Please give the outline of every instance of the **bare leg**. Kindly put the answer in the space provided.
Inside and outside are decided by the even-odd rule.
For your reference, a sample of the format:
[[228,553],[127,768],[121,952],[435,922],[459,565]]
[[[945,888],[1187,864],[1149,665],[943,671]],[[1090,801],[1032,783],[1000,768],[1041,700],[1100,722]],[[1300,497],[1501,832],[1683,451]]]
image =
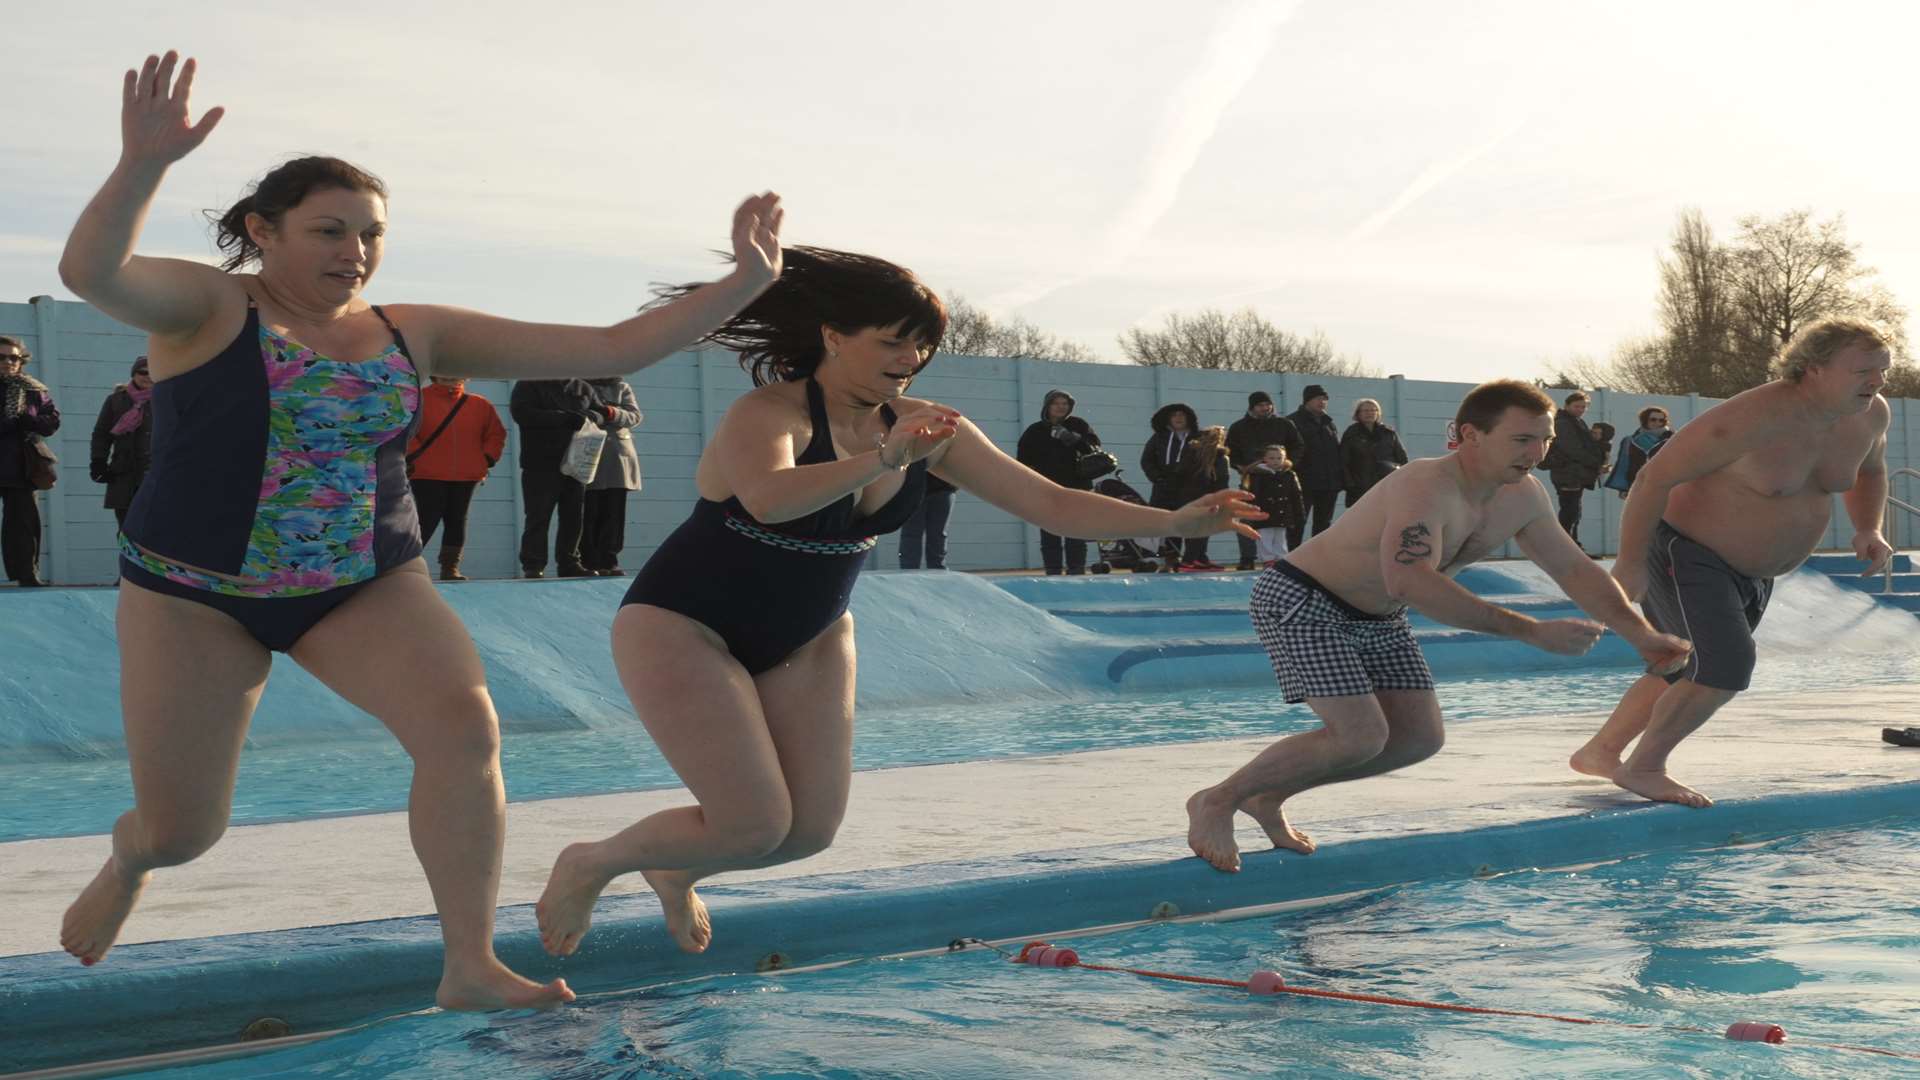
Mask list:
[[699,804],[662,811],[603,841],[570,845],[560,856],[538,908],[544,944],[557,955],[572,953],[590,924],[592,902],[615,876],[641,871],[659,896],[673,937],[687,951],[702,951],[710,939],[710,923],[693,887],[696,880],[722,871],[780,864],[824,849],[843,816],[851,768],[853,661],[851,617],[845,617],[773,670],[751,678],[709,630],[686,617],[646,605],[628,605],[615,620],[614,649],[622,680],[650,734]]
[[135,793],[135,806],[115,822],[111,857],[64,914],[61,946],[87,966],[100,961],[112,946],[154,869],[188,862],[212,846],[227,826],[236,771],[245,732],[270,670],[270,654],[230,618],[210,608],[122,582],[117,611],[125,738]]
[[574,997],[561,979],[542,986],[511,971],[494,955],[492,937],[505,827],[504,790],[500,775],[498,726],[478,653],[463,625],[433,587],[422,560],[379,577],[302,637],[290,655],[347,701],[375,716],[393,732],[415,762],[409,805],[409,830],[440,916],[446,954],[436,1000],[443,1008],[467,1010],[555,1006]]
[[1322,729],[1291,735],[1276,742],[1219,784],[1192,794],[1187,803],[1190,848],[1217,869],[1230,872],[1239,870],[1239,858],[1232,825],[1233,813],[1252,797],[1272,791],[1303,790],[1373,759],[1385,748],[1388,738],[1387,720],[1375,695],[1307,699],[1310,706],[1323,723]]
[[1669,685],[1663,677],[1649,674],[1641,677],[1631,686],[1598,732],[1570,758],[1569,765],[1576,772],[1609,779],[1620,766],[1627,746],[1644,732],[1652,718],[1655,706]]
[[1650,721],[1633,752],[1610,777],[1618,786],[1656,801],[1672,802],[1696,808],[1712,806],[1712,799],[1672,779],[1666,771],[1668,757],[1681,741],[1698,729],[1721,707],[1736,696],[1736,692],[1702,686],[1689,680],[1683,680],[1670,686],[1659,698]]
[[1264,828],[1275,847],[1311,854],[1318,847],[1309,835],[1290,825],[1283,810],[1284,802],[1303,791],[1320,786],[1342,783],[1395,771],[1431,757],[1444,745],[1444,728],[1437,698],[1431,691],[1388,690],[1376,693],[1388,726],[1387,745],[1371,759],[1297,788],[1285,788],[1261,792],[1240,803],[1240,808]]

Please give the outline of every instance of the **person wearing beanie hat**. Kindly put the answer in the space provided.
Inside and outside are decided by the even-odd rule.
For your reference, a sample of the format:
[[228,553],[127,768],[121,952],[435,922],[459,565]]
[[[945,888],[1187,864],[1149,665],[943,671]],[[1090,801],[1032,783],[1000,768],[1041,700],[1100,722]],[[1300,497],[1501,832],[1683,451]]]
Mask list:
[[[1249,393],[1247,414],[1227,428],[1226,444],[1230,454],[1230,462],[1243,482],[1248,470],[1260,462],[1267,446],[1284,447],[1290,459],[1298,459],[1302,451],[1302,435],[1291,420],[1277,415],[1271,395],[1262,389]],[[1257,567],[1258,549],[1256,541],[1240,535],[1238,569],[1251,570]]]
[[[1082,455],[1100,448],[1100,439],[1085,420],[1072,414],[1076,401],[1069,392],[1057,388],[1048,391],[1044,398],[1041,418],[1029,426],[1018,439],[1016,458],[1022,464],[1062,487],[1090,491],[1092,482],[1079,476],[1077,462]],[[1065,573],[1077,575],[1086,573],[1087,540],[1063,537],[1041,530],[1042,559],[1046,574],[1056,576]]]
[[[1337,424],[1328,413],[1330,397],[1325,386],[1310,383],[1303,391],[1301,407],[1288,417],[1297,430],[1301,445],[1300,450],[1292,454],[1295,471],[1299,478],[1311,514],[1313,535],[1319,535],[1331,525],[1338,497],[1345,487],[1345,470]],[[1306,528],[1303,522],[1288,534],[1289,550],[1297,549],[1306,537]]]
[[152,420],[148,406],[153,392],[147,357],[142,355],[133,362],[128,382],[115,387],[103,403],[91,435],[89,473],[92,481],[106,486],[103,505],[114,512],[117,522],[124,523],[127,511],[149,468],[151,457]]

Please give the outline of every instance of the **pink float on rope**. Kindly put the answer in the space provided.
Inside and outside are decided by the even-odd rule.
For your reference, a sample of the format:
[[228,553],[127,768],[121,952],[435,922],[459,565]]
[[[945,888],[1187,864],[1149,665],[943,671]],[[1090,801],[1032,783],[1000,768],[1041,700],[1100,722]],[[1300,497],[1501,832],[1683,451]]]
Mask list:
[[1267,970],[1261,970],[1253,973],[1247,980],[1247,990],[1250,994],[1261,995],[1272,995],[1280,993],[1285,984],[1280,974]]
[[1776,1044],[1786,1042],[1786,1034],[1782,1026],[1761,1022],[1738,1022],[1731,1025],[1724,1034],[1727,1039],[1737,1041],[1761,1042]]

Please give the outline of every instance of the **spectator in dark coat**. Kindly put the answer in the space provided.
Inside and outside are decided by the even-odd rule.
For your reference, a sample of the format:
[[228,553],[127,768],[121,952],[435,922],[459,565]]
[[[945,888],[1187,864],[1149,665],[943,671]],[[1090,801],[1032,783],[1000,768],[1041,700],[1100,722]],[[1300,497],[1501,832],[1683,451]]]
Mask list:
[[1261,459],[1245,470],[1242,487],[1253,495],[1256,506],[1269,516],[1257,523],[1258,541],[1257,557],[1269,567],[1287,555],[1286,532],[1305,520],[1305,504],[1303,494],[1285,448],[1276,444],[1266,448]]
[[[1266,447],[1276,445],[1284,448],[1290,460],[1301,451],[1301,436],[1290,420],[1276,414],[1272,397],[1264,391],[1255,391],[1249,395],[1247,414],[1228,427],[1226,437],[1233,467],[1244,477],[1249,469],[1261,461]],[[1252,570],[1260,556],[1257,541],[1243,536],[1236,536],[1239,550],[1238,570]]]
[[1591,429],[1583,418],[1590,402],[1585,392],[1575,391],[1567,396],[1554,421],[1555,441],[1539,466],[1548,471],[1559,500],[1558,522],[1578,544],[1578,527],[1582,514],[1584,493],[1597,485],[1606,455],[1606,447],[1594,439]]
[[1639,429],[1622,440],[1611,473],[1604,485],[1618,492],[1620,498],[1625,499],[1640,470],[1665,444],[1673,435],[1667,411],[1659,406],[1650,406],[1641,410],[1638,416]]
[[[1339,433],[1335,421],[1327,413],[1330,397],[1325,387],[1316,384],[1305,387],[1302,406],[1288,417],[1300,435],[1301,447],[1293,462],[1312,516],[1312,535],[1317,536],[1330,526],[1340,492],[1345,488],[1346,480]],[[1288,533],[1289,550],[1297,549],[1306,536],[1305,525]]]
[[19,339],[0,335],[0,551],[7,577],[25,588],[46,585],[38,576],[38,561],[42,529],[36,490],[32,485],[32,458],[42,440],[58,432],[61,417],[46,385],[23,373],[30,354]]
[[148,405],[153,391],[147,356],[140,356],[134,361],[128,382],[115,387],[103,403],[91,435],[89,473],[92,480],[106,486],[103,505],[114,512],[117,522],[124,524],[126,513],[150,465],[152,420]]
[[[1182,401],[1163,406],[1149,419],[1153,433],[1143,448],[1141,463],[1143,473],[1150,483],[1149,505],[1163,509],[1177,509],[1181,504],[1178,498],[1179,487],[1178,466],[1186,447],[1199,429],[1197,416],[1192,408]],[[1165,571],[1172,572],[1183,559],[1184,538],[1168,537],[1163,540],[1159,553],[1165,563]]]
[[644,420],[632,387],[617,376],[588,381],[596,400],[591,419],[609,435],[595,476],[585,492],[581,562],[586,569],[600,576],[625,576],[618,559],[624,547],[628,492],[641,490],[641,468],[631,431]]
[[899,530],[899,567],[904,570],[918,570],[922,564],[922,554],[927,569],[944,569],[947,551],[947,528],[956,489],[953,485],[930,473],[926,477],[925,495],[921,503]]
[[1153,414],[1150,422],[1153,432],[1143,449],[1141,464],[1143,473],[1151,484],[1149,505],[1162,509],[1176,509],[1183,505],[1178,498],[1177,468],[1186,447],[1199,429],[1196,413],[1187,403],[1177,402],[1162,407]]
[[1354,422],[1346,429],[1341,440],[1342,459],[1345,478],[1346,504],[1350,509],[1373,485],[1409,461],[1408,456],[1394,429],[1380,422],[1381,408],[1376,400],[1364,397],[1356,403],[1353,415]]
[[[1041,418],[1026,429],[1018,440],[1016,456],[1019,462],[1060,486],[1081,490],[1090,490],[1092,482],[1080,477],[1077,465],[1080,456],[1100,448],[1099,437],[1085,420],[1072,414],[1076,400],[1063,389],[1049,390],[1044,399]],[[1041,530],[1042,562],[1048,575],[1067,573],[1078,575],[1086,572],[1087,540],[1063,537]]]
[[594,390],[584,379],[561,380],[524,380],[516,383],[510,397],[510,414],[521,431],[519,458],[525,518],[519,553],[524,577],[543,578],[548,557],[547,530],[557,508],[560,520],[554,545],[559,577],[592,576],[580,561],[585,485],[559,471],[574,434],[597,409]]
[[[1187,443],[1176,468],[1177,487],[1175,497],[1179,506],[1214,492],[1228,489],[1233,472],[1224,427],[1215,426],[1205,429]],[[1217,571],[1224,568],[1209,559],[1207,538],[1187,537],[1184,543],[1184,559],[1175,569],[1182,571]]]

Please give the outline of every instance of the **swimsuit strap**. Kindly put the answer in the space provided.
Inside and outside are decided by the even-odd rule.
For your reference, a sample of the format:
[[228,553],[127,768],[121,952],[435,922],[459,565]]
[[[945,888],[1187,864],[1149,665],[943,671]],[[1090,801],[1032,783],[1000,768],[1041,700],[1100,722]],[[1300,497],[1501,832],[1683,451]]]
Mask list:
[[391,333],[400,351],[411,363],[411,353],[401,331],[379,305],[370,305],[371,309]]
[[829,422],[822,389],[810,375],[805,381],[810,420],[813,430],[809,443],[800,457],[810,459],[805,463],[816,463],[837,460],[833,447]]

